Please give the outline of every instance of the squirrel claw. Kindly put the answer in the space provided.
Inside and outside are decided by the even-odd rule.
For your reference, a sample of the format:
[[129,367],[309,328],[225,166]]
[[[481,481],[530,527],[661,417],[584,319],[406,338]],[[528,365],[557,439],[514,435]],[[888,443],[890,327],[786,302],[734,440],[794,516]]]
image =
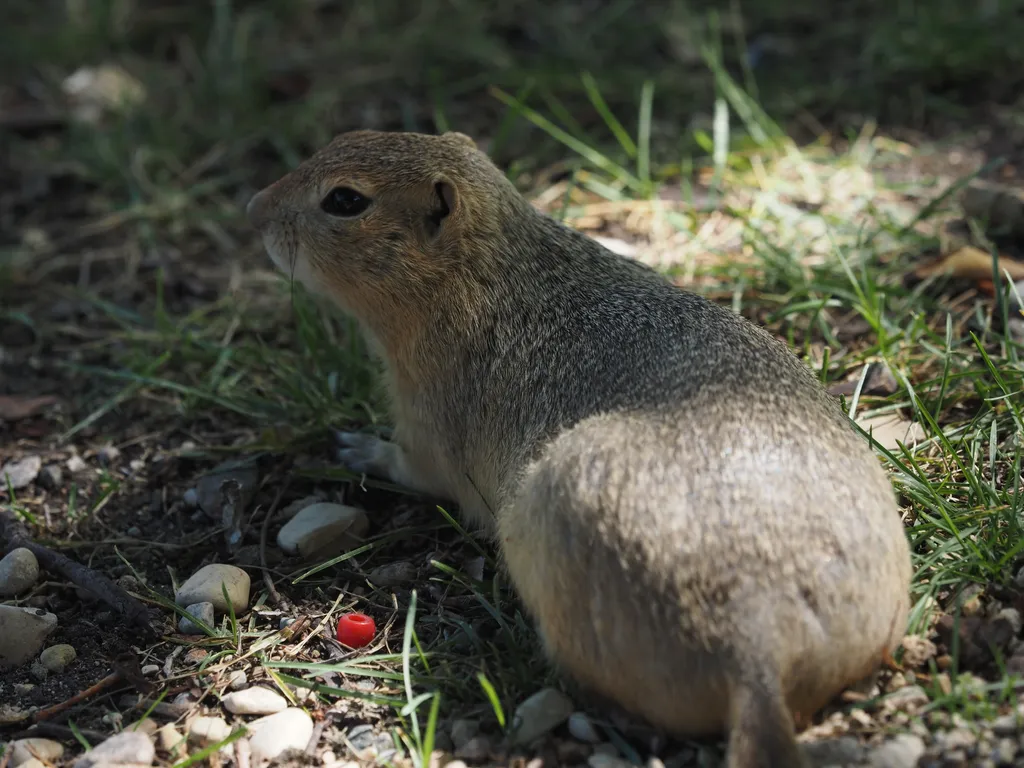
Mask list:
[[392,435],[392,430],[381,426],[378,430],[381,438],[365,433],[348,431],[334,428],[330,430],[331,436],[335,445],[340,446],[356,446],[364,444],[368,441],[379,439],[390,439]]
[[389,461],[391,444],[373,435],[363,433],[345,432],[334,430],[333,435],[338,446],[335,451],[336,460],[352,472],[381,477],[389,477]]
[[335,453],[336,459],[348,469],[353,472],[361,474],[376,474],[376,469],[373,455],[367,455],[365,450],[358,448],[346,448],[338,449]]

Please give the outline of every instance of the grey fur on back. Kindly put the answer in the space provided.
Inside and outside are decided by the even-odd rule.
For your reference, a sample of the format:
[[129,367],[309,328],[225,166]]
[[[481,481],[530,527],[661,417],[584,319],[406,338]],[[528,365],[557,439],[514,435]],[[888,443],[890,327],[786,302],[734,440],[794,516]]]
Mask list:
[[[700,434],[705,424],[718,425],[755,418],[771,431],[772,422],[785,422],[782,432],[800,428],[798,421],[816,417],[853,434],[838,406],[815,379],[812,373],[774,337],[731,311],[673,285],[653,269],[610,252],[595,241],[535,211],[535,220],[506,235],[505,241],[518,246],[501,256],[508,271],[500,283],[480,282],[486,298],[471,330],[454,339],[443,361],[450,374],[437,378],[439,396],[446,392],[448,423],[440,433],[459,437],[448,448],[471,466],[473,457],[489,457],[500,449],[502,462],[510,473],[534,455],[547,438],[591,415],[618,411],[643,411],[683,433]],[[508,485],[507,474],[495,487]]]

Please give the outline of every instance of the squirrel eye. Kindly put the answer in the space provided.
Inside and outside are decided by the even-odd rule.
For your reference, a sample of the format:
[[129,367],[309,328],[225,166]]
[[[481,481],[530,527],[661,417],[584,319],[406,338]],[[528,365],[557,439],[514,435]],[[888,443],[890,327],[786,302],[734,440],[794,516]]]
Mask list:
[[324,212],[332,216],[351,217],[359,215],[369,207],[371,200],[353,189],[345,187],[335,187],[321,200],[321,207]]

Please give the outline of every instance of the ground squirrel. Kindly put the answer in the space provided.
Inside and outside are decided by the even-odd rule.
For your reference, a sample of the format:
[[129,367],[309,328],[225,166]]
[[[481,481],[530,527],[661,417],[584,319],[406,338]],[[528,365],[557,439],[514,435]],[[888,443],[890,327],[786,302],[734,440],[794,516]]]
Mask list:
[[340,135],[303,164],[253,197],[247,212],[276,266],[354,316],[383,365],[395,424],[392,442],[361,434],[343,434],[342,458],[349,467],[458,503],[462,515],[495,537],[508,573],[552,660],[581,683],[674,735],[729,734],[728,766],[799,766],[805,761],[794,736],[794,714],[811,715],[847,686],[868,677],[902,637],[909,605],[910,555],[892,487],[870,448],[807,367],[778,340],[739,315],[675,286],[651,268],[617,254],[536,210],[468,136],[453,132],[440,135],[359,131]]

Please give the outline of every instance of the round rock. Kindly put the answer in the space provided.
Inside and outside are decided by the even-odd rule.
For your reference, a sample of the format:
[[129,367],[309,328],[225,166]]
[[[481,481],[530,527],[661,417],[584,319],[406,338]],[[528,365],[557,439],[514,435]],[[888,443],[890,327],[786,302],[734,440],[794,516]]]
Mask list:
[[47,637],[57,626],[57,617],[41,609],[16,607],[7,605],[0,605],[0,669],[19,666],[27,662],[39,653]]
[[[215,617],[215,610],[212,602],[207,601],[186,606],[185,611],[191,616],[211,627],[214,625]],[[189,618],[183,616],[179,618],[178,627],[179,633],[190,635],[200,635],[205,634],[204,630],[196,623]]]
[[140,765],[151,765],[155,757],[155,748],[150,736],[139,731],[124,731],[107,739],[77,759],[73,764],[73,768],[91,768],[95,765],[125,764]]
[[246,672],[243,670],[234,670],[229,674],[228,681],[228,688],[231,690],[239,690],[245,687],[248,681]]
[[478,735],[469,739],[455,750],[455,757],[461,760],[467,760],[473,762],[478,762],[486,760],[491,752],[491,742],[486,736]]
[[464,719],[455,719],[451,726],[451,739],[456,749],[460,748],[476,736],[479,730],[479,724],[476,720]]
[[564,722],[573,711],[572,702],[558,690],[549,687],[539,690],[521,703],[515,712],[512,724],[511,744],[516,745],[525,745],[546,734]]
[[231,713],[241,715],[267,715],[284,711],[288,706],[288,702],[283,696],[267,688],[257,686],[229,693],[222,698],[223,705]]
[[223,513],[226,496],[224,492],[225,483],[233,482],[238,484],[241,505],[245,507],[252,498],[257,488],[259,481],[258,467],[250,461],[244,459],[237,461],[233,460],[223,463],[199,479],[195,488],[195,502],[210,518],[219,519]]
[[58,760],[63,756],[64,750],[63,744],[49,739],[41,738],[27,738],[14,741],[10,746],[11,750],[10,766],[19,766],[34,758],[50,763]]
[[910,734],[899,734],[875,748],[868,756],[868,764],[874,768],[914,768],[925,751],[924,741],[920,737]]
[[39,565],[35,556],[29,549],[21,547],[13,550],[0,560],[0,598],[13,597],[31,588],[39,578]]
[[50,673],[59,673],[65,670],[77,657],[77,653],[74,647],[68,644],[58,644],[45,649],[41,654],[39,660],[43,667]]
[[248,605],[250,586],[250,577],[244,570],[231,565],[214,563],[204,566],[194,573],[176,592],[175,603],[181,606],[189,606],[205,602],[212,603],[216,611],[226,613],[229,609],[229,604],[225,602],[221,585],[226,589],[230,604],[236,615],[245,611]]
[[205,745],[212,744],[222,741],[230,735],[231,730],[224,718],[209,716],[198,716],[190,723],[188,731],[189,740]]
[[161,751],[170,755],[179,756],[185,748],[184,739],[173,723],[166,723],[157,730],[156,737],[158,746]]
[[408,562],[400,561],[380,566],[372,570],[368,576],[369,581],[378,587],[389,588],[399,587],[416,579],[418,572],[415,566]]
[[309,557],[328,550],[340,552],[355,545],[368,529],[368,519],[363,511],[353,507],[331,503],[316,503],[301,510],[281,528],[277,536],[277,544],[286,553]]
[[567,726],[570,734],[577,740],[586,743],[596,744],[601,741],[601,736],[587,715],[582,712],[573,712],[568,719]]
[[9,484],[15,490],[25,488],[35,480],[41,470],[42,462],[41,457],[32,455],[25,457],[17,461],[8,462],[0,471],[0,482],[5,486]]
[[313,722],[309,715],[301,709],[292,707],[271,715],[256,720],[249,724],[251,753],[255,763],[264,760],[272,760],[288,750],[304,750],[313,732]]

